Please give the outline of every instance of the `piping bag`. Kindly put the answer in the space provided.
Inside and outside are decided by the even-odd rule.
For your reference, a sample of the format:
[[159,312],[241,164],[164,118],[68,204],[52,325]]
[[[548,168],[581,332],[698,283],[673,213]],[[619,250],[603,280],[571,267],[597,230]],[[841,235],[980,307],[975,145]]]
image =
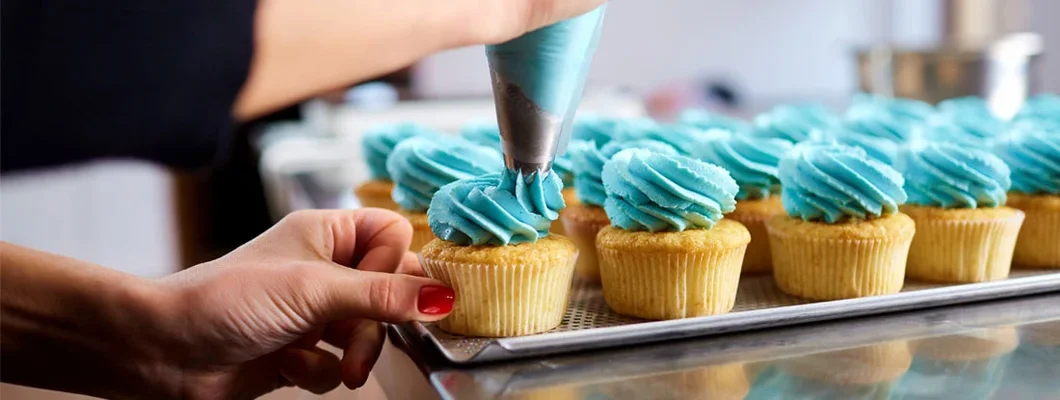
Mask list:
[[564,154],[571,134],[573,118],[581,97],[587,73],[598,43],[606,4],[583,15],[532,31],[511,41],[485,47],[489,64],[496,109],[506,167],[526,174],[549,170],[556,156]]

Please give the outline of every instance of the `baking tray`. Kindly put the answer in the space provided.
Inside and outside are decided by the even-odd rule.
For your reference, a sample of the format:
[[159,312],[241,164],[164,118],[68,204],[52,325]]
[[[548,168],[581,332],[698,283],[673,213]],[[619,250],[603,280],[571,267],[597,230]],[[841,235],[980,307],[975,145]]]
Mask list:
[[1060,272],[1047,270],[1013,270],[1008,279],[974,284],[941,284],[907,281],[901,293],[853,299],[815,302],[791,296],[779,291],[770,275],[746,276],[741,278],[735,305],[732,311],[726,314],[665,321],[651,321],[616,314],[608,308],[598,285],[575,279],[566,314],[560,326],[546,333],[511,338],[473,338],[446,333],[433,324],[415,322],[404,326],[415,337],[419,337],[453,363],[466,364],[513,359],[584,350],[655,342],[844,318],[869,315],[1049,292],[1060,291]]

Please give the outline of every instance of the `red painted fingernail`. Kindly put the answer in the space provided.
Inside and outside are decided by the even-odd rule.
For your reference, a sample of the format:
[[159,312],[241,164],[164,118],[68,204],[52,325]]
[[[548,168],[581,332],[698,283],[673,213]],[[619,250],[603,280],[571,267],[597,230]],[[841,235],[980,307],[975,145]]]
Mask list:
[[447,314],[452,310],[455,300],[455,293],[452,288],[436,285],[427,285],[420,288],[418,299],[418,310],[425,314],[434,315]]

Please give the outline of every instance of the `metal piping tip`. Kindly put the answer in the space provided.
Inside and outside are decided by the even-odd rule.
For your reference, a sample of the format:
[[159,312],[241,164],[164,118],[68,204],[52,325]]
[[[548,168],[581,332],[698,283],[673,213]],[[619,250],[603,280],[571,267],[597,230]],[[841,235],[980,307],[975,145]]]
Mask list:
[[506,166],[511,169],[520,171],[525,175],[540,171],[550,170],[560,145],[563,127],[563,117],[545,112],[526,96],[518,86],[505,80],[493,71],[494,94],[499,126],[501,134]]

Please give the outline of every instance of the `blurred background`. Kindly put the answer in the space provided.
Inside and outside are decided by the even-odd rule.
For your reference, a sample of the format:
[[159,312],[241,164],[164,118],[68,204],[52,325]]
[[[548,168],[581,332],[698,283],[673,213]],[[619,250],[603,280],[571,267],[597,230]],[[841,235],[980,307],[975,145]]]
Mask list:
[[[601,42],[589,76],[583,110],[622,116],[651,115],[665,120],[684,107],[698,107],[746,117],[782,101],[813,101],[840,108],[853,92],[866,91],[932,100],[968,94],[1017,102],[1029,93],[1060,91],[1060,72],[1060,2],[1049,0],[752,0],[737,2],[718,0],[617,1],[609,6]],[[358,138],[364,128],[382,122],[410,119],[451,131],[470,120],[494,118],[488,70],[481,46],[443,52],[378,80],[324,96],[239,129],[239,144],[212,168],[201,171],[172,171],[136,161],[107,161],[3,176],[0,209],[0,239],[88,260],[141,275],[160,276],[219,255],[256,235],[289,210],[311,206],[356,207],[347,190],[364,177]]]

